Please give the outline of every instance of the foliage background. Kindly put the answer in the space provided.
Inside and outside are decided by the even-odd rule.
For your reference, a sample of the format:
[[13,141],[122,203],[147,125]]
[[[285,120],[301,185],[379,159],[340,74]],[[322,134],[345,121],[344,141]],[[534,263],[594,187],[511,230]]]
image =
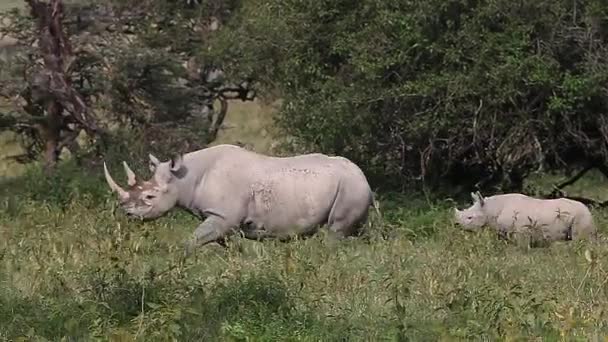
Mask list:
[[606,163],[606,125],[608,5],[601,1],[442,1],[412,2],[376,1],[248,1],[224,30],[214,38],[210,56],[235,75],[253,75],[268,88],[277,90],[286,101],[278,117],[279,125],[312,148],[348,156],[363,166],[369,174],[389,182],[392,187],[423,180],[429,185],[463,185],[468,191],[476,182],[482,190],[497,185],[505,190],[520,189],[524,178],[536,170],[562,170],[590,162]]
[[[190,8],[180,1],[143,1],[78,3],[69,9],[83,18],[86,29],[68,23],[75,45],[93,47],[78,57],[83,63],[74,76],[88,70],[90,84],[78,88],[111,138],[106,146],[79,138],[77,158],[64,158],[53,173],[45,175],[36,163],[26,164],[23,175],[0,181],[0,339],[5,340],[352,340],[557,339],[597,341],[608,333],[606,311],[608,249],[605,244],[606,210],[593,207],[601,237],[597,243],[568,242],[532,249],[526,240],[502,241],[489,231],[471,235],[452,226],[451,207],[467,205],[457,197],[476,187],[494,192],[523,187],[528,194],[545,195],[560,176],[589,164],[605,164],[606,67],[607,5],[599,0],[510,2],[501,0],[401,2],[377,1],[205,1]],[[196,98],[208,84],[193,76],[187,62],[196,61],[204,71],[219,66],[226,72],[219,85],[250,80],[258,95],[253,112],[247,103],[231,102],[227,121],[236,129],[224,129],[213,143],[238,141],[274,154],[314,151],[344,154],[362,166],[379,195],[384,221],[372,218],[365,236],[328,245],[323,235],[290,243],[231,240],[229,250],[210,245],[182,266],[177,263],[183,241],[199,222],[179,209],[153,222],[128,221],[119,211],[103,179],[100,161],[106,159],[111,170],[120,170],[119,161],[128,160],[138,176],[147,177],[145,156],[149,151],[163,156],[208,144],[208,97]],[[606,178],[600,173],[592,173],[565,191],[605,201]],[[1,68],[3,85],[18,90],[31,84],[18,70],[32,62],[16,53],[9,69]],[[215,33],[196,30],[209,24],[212,16],[221,22]],[[16,118],[16,107],[3,102],[3,117]],[[134,22],[128,18],[140,10],[148,14]],[[104,13],[104,6],[125,12]],[[13,22],[30,25],[28,17]],[[433,192],[416,192],[424,185]]]

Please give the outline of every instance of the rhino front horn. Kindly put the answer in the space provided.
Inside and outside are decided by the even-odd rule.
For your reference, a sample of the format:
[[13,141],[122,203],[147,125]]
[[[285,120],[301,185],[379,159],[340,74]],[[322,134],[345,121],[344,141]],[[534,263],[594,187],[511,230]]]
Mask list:
[[134,186],[136,183],[136,177],[134,172],[133,172],[125,161],[123,161],[123,166],[128,178],[128,185],[130,186]]
[[108,184],[112,191],[117,192],[122,199],[127,199],[129,196],[128,192],[127,192],[119,186],[117,184],[112,178],[108,170],[105,161],[104,163],[104,172],[105,178]]

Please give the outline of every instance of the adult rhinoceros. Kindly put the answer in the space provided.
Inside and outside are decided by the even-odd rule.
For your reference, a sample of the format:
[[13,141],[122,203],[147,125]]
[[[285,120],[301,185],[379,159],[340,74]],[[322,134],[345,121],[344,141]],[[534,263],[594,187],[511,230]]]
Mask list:
[[223,244],[224,238],[238,230],[248,239],[285,238],[295,235],[312,235],[325,223],[328,227],[331,235],[340,238],[354,234],[367,219],[369,206],[373,205],[377,211],[370,187],[365,176],[359,167],[344,157],[332,157],[322,154],[309,154],[290,157],[274,157],[262,155],[237,146],[224,144],[188,153],[162,163],[154,155],[149,155],[149,166],[154,175],[149,181],[138,181],[133,171],[123,162],[128,179],[128,189],[121,188],[111,177],[104,162],[105,178],[111,189],[119,195],[120,205],[128,216],[143,219],[155,219],[177,205],[185,208],[205,219],[196,229],[192,237],[186,244],[186,256],[196,247],[212,242]]

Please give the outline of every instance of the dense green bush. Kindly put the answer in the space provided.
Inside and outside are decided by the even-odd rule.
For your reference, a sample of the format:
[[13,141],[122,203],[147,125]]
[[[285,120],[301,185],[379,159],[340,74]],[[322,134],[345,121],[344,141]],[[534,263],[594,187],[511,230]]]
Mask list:
[[605,132],[608,122],[606,97],[608,86],[608,3],[598,0],[573,1],[433,0],[423,2],[379,0],[345,1],[253,0],[244,5],[214,42],[214,48],[204,54],[226,68],[231,75],[252,76],[267,88],[277,91],[285,101],[277,121],[286,131],[314,149],[346,155],[362,165],[379,183],[396,186],[422,180],[431,185],[450,183],[471,187],[478,182],[481,188],[498,184],[508,188],[519,188],[526,175],[540,168],[557,168],[594,161],[604,162],[608,157]]

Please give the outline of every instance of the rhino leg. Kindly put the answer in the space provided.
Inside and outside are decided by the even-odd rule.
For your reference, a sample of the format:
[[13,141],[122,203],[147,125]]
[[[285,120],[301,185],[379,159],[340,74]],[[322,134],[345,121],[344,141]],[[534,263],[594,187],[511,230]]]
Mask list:
[[350,210],[345,210],[342,212],[333,212],[328,221],[330,235],[334,238],[338,239],[342,239],[348,236],[359,235],[362,233],[362,229],[368,217],[367,210],[360,213]]
[[241,230],[242,234],[246,239],[260,241],[265,240],[269,238],[273,238],[274,236],[270,233],[266,231],[262,230]]
[[[342,180],[339,185],[334,202],[328,216],[327,223],[331,237],[335,239],[342,239],[349,236],[360,235],[363,227],[368,218],[369,209],[373,204],[373,197],[368,193],[368,189],[364,189],[358,184],[343,183]],[[365,193],[365,196],[361,195]]]
[[197,248],[212,242],[217,242],[221,245],[225,246],[225,237],[230,234],[232,230],[232,226],[224,220],[216,216],[210,216],[196,228],[191,239],[185,243],[185,251],[184,255],[188,256]]

